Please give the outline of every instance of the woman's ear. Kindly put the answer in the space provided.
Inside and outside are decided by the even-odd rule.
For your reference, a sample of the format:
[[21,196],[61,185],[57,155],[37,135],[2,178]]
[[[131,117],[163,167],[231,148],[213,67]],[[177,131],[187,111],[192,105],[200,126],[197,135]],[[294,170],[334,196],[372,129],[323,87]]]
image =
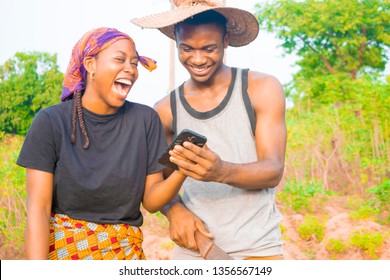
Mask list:
[[84,67],[89,74],[93,76],[94,73],[96,69],[96,59],[94,57],[88,56],[84,58],[83,63]]

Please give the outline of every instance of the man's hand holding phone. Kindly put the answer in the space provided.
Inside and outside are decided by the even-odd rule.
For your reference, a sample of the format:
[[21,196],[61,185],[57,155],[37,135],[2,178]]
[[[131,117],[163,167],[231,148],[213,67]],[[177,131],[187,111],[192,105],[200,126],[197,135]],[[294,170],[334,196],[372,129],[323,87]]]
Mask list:
[[184,146],[183,145],[184,142],[189,142],[199,147],[203,147],[207,141],[206,137],[188,129],[183,129],[178,135],[172,142],[164,152],[159,159],[159,163],[160,163],[175,170],[178,170],[178,166],[174,163],[170,161],[171,154],[176,145]]

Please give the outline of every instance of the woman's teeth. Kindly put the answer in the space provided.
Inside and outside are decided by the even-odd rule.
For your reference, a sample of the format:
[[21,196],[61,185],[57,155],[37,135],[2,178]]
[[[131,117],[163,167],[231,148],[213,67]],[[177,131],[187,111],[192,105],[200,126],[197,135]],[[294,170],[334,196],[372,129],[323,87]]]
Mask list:
[[120,95],[125,96],[127,95],[129,91],[131,86],[132,86],[132,81],[128,79],[119,79],[115,81],[117,91]]

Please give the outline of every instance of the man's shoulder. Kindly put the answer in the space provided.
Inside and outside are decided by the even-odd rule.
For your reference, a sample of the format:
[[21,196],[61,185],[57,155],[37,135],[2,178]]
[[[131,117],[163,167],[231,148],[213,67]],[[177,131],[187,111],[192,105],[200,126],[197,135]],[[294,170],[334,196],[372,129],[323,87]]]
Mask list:
[[168,94],[166,95],[155,103],[153,107],[157,112],[161,111],[170,110],[171,106],[170,101],[170,94]]
[[273,76],[273,75],[262,72],[256,71],[249,71],[248,76],[248,87],[249,95],[251,91],[255,91],[259,93],[265,91],[265,92],[272,91],[282,92],[282,85],[277,77]]
[[254,82],[267,82],[280,84],[278,78],[270,74],[258,71],[250,70],[248,72],[248,80]]
[[153,107],[159,116],[164,128],[166,136],[167,135],[171,135],[173,132],[173,126],[172,124],[173,120],[173,116],[171,108],[170,95],[171,94],[168,94],[155,103],[154,107]]
[[252,104],[254,108],[260,108],[264,106],[268,106],[271,104],[284,104],[285,98],[283,87],[279,80],[274,76],[266,73],[255,71],[249,71],[248,78],[248,94]]

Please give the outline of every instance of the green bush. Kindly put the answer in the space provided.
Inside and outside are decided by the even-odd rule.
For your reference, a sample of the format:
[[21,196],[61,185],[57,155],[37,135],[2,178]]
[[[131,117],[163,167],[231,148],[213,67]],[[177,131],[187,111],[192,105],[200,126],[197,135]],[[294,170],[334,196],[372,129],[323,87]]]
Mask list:
[[318,242],[321,242],[325,234],[326,227],[324,223],[325,222],[320,221],[318,217],[314,215],[308,214],[306,214],[302,223],[298,226],[297,230],[300,235],[301,238],[305,240],[310,240],[314,239]]
[[369,201],[371,205],[369,206],[377,208],[378,213],[377,213],[379,216],[379,220],[385,224],[386,224],[390,223],[390,179],[386,178],[385,178],[380,185],[375,186],[366,190],[367,194],[373,194],[375,197]]
[[361,206],[355,211],[351,211],[350,213],[350,217],[353,219],[360,220],[372,220],[376,221],[379,213],[379,209],[371,206],[369,203],[366,203]]
[[338,256],[347,252],[349,247],[348,245],[339,238],[338,239],[332,238],[330,238],[326,240],[325,245],[326,250],[331,254],[331,258],[333,259],[337,259],[337,255]]
[[369,230],[365,230],[353,232],[350,237],[350,244],[362,250],[364,254],[368,255],[370,258],[374,259],[378,259],[379,257],[379,253],[383,245],[383,237],[381,233]]

